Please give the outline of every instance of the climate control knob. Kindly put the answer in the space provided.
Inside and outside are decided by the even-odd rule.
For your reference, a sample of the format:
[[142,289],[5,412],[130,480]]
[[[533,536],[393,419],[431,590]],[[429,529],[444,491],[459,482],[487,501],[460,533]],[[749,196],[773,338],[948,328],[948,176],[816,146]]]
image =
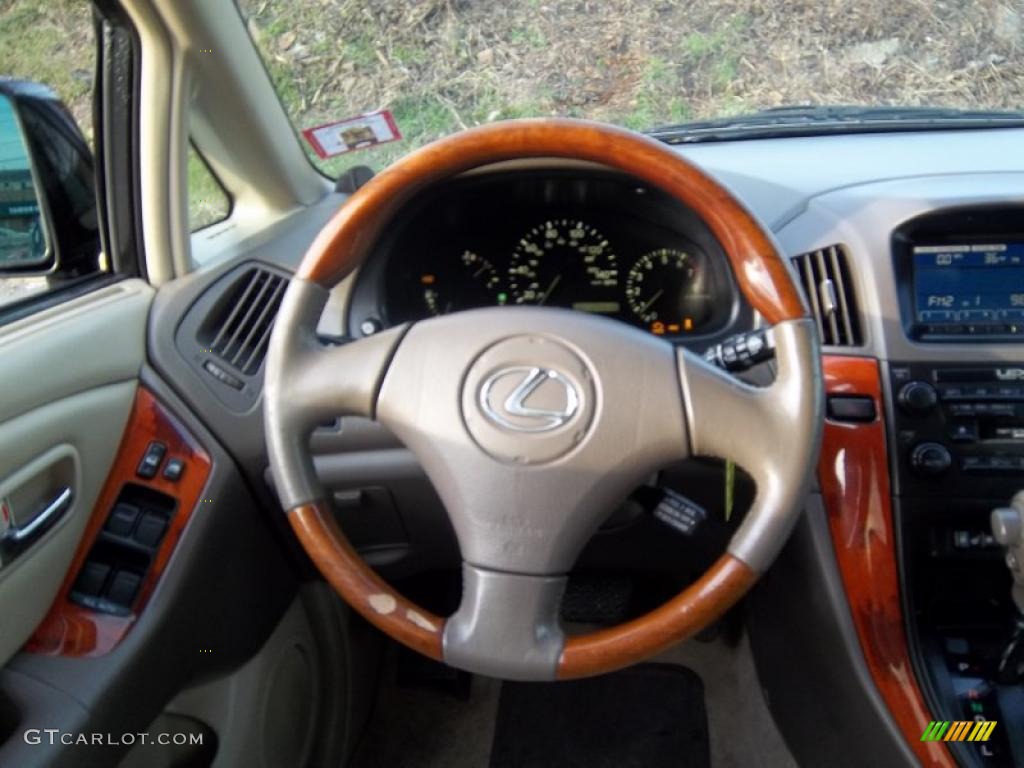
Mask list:
[[910,463],[913,469],[921,474],[932,475],[940,475],[947,471],[952,463],[952,456],[949,450],[942,444],[933,442],[924,442],[916,445],[910,455]]
[[912,414],[924,414],[934,408],[938,401],[938,396],[934,386],[924,381],[912,381],[905,384],[899,391],[897,395],[897,401],[904,410]]

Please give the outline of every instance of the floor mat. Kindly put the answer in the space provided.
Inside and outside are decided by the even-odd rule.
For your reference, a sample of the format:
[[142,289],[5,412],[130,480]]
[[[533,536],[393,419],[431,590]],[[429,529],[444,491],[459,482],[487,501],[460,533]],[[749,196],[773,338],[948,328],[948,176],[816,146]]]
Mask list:
[[596,678],[554,683],[506,683],[502,686],[489,768],[710,768],[707,719],[701,678],[687,668],[668,664],[645,664]]

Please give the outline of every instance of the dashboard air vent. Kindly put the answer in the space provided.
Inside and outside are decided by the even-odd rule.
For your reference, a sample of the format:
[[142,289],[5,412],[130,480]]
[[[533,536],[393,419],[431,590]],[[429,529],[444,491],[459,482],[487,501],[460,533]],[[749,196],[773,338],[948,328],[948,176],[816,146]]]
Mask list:
[[202,341],[207,344],[210,352],[245,376],[252,376],[258,372],[266,354],[270,334],[287,285],[287,278],[262,268],[257,267],[247,272],[238,279],[215,309],[205,325]]
[[816,321],[822,344],[830,346],[858,346],[862,343],[858,310],[845,251],[841,246],[835,245],[796,256],[792,260]]

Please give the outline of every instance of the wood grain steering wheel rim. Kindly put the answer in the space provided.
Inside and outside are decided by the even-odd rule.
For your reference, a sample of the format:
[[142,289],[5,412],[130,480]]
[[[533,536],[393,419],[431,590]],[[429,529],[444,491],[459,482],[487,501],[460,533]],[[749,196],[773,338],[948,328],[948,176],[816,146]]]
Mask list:
[[[806,308],[775,245],[752,215],[723,187],[666,146],[649,138],[610,126],[574,120],[544,119],[496,123],[450,136],[418,150],[391,166],[351,196],[316,238],[303,259],[290,292],[301,292],[303,283],[329,290],[361,263],[399,208],[428,186],[481,166],[515,159],[560,158],[593,162],[625,173],[662,190],[689,207],[708,225],[726,253],[745,299],[771,325],[806,319]],[[345,539],[323,497],[296,502],[304,494],[280,490],[286,473],[274,461],[294,447],[294,441],[270,434],[284,422],[275,410],[284,396],[270,380],[270,370],[287,368],[284,333],[276,327],[268,369],[267,405],[268,443],[279,491],[295,534],[327,580],[355,610],[392,638],[434,659],[445,660],[445,620],[402,598],[370,569]],[[728,551],[697,581],[659,608],[628,623],[584,635],[565,638],[554,675],[562,679],[600,674],[642,660],[701,630],[723,614],[749,590],[780,544],[764,560],[750,563]],[[801,419],[820,418],[821,404],[813,382],[799,396],[812,400],[802,412]],[[377,390],[351,395],[373,416]],[[805,361],[801,375],[814,378],[814,367]],[[392,352],[383,350],[382,361]]]

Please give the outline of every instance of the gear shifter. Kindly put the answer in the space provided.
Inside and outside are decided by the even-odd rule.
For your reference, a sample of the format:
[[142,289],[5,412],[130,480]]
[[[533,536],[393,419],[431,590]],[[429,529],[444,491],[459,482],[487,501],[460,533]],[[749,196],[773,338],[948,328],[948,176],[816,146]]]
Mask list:
[[1014,497],[1009,507],[994,510],[991,515],[991,524],[994,536],[1000,545],[1006,548],[1006,562],[1013,576],[1012,597],[1018,610],[1014,631],[1011,639],[1001,656],[997,676],[998,682],[1005,684],[1019,684],[1024,682],[1024,491],[1020,491]]

